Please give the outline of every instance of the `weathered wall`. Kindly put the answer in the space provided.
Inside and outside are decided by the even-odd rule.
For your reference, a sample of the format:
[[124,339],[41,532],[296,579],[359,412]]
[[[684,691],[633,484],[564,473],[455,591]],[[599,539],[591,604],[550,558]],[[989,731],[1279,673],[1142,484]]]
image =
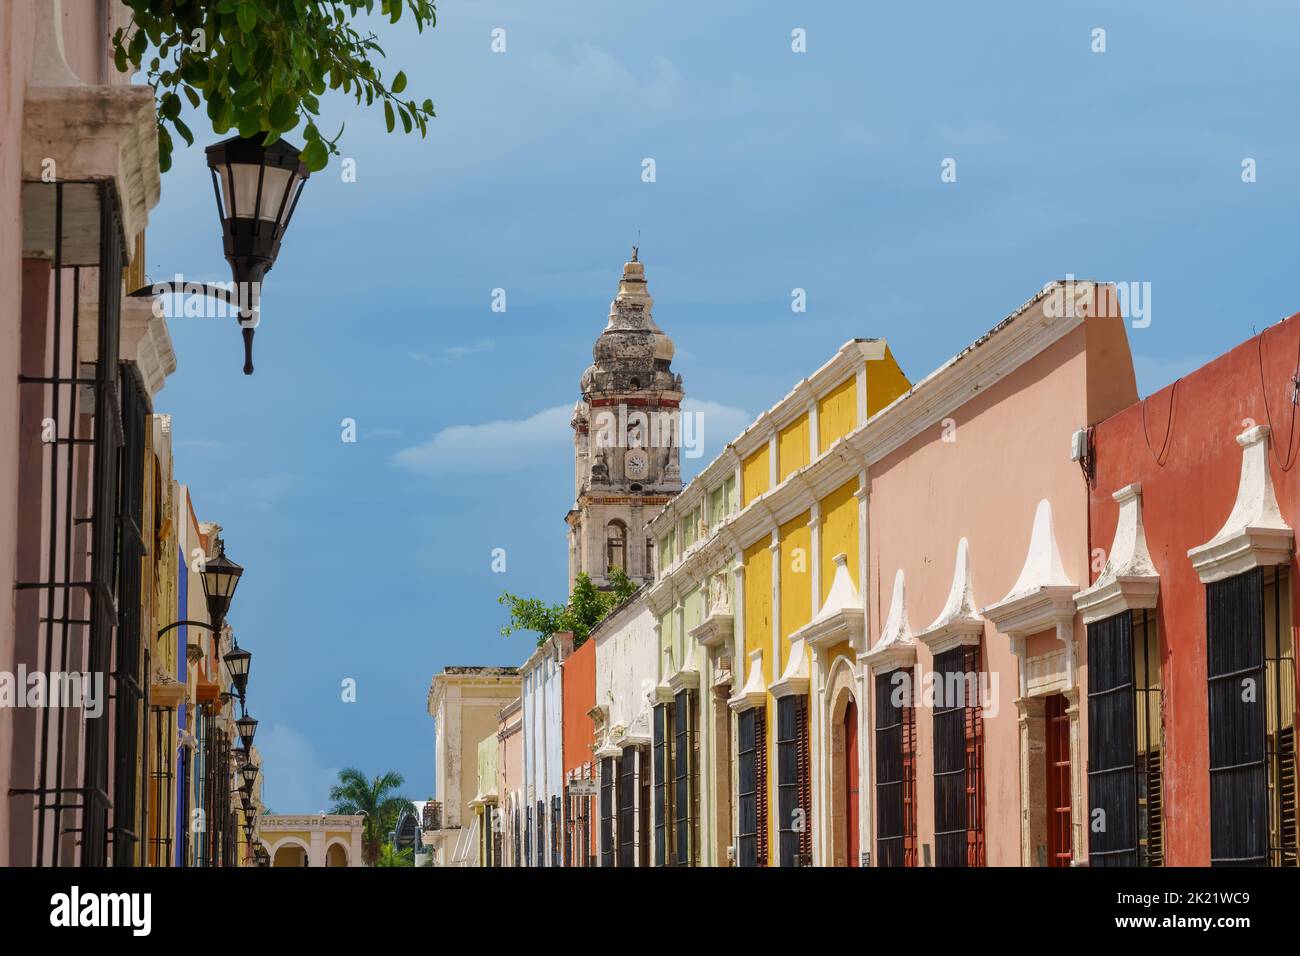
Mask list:
[[[1235,438],[1254,423],[1271,425],[1269,466],[1280,511],[1289,525],[1296,528],[1300,469],[1283,469],[1288,458],[1295,459],[1295,407],[1290,403],[1300,341],[1300,313],[1251,338],[1217,359],[1099,424],[1095,430],[1096,480],[1091,493],[1092,547],[1110,548],[1119,512],[1112,494],[1134,481],[1142,485],[1142,517],[1151,557],[1160,575],[1158,618],[1164,704],[1165,863],[1174,866],[1205,866],[1210,860],[1209,801],[1207,665],[1205,592],[1186,551],[1210,540],[1226,522],[1236,498],[1243,453]],[[1293,608],[1299,576],[1294,557],[1290,564]]]

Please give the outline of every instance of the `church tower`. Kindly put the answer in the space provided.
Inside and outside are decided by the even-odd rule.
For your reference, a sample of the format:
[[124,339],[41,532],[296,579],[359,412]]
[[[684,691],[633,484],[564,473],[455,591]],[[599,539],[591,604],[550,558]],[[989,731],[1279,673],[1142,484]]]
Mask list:
[[593,362],[580,378],[581,397],[574,407],[575,504],[566,517],[568,528],[570,590],[579,573],[585,572],[599,588],[609,587],[609,568],[621,567],[636,584],[651,581],[654,573],[652,548],[644,524],[682,488],[680,469],[680,405],[683,395],[681,377],[671,371],[674,344],[653,321],[644,270],[634,246],[631,261],[626,263],[606,326],[593,347]]

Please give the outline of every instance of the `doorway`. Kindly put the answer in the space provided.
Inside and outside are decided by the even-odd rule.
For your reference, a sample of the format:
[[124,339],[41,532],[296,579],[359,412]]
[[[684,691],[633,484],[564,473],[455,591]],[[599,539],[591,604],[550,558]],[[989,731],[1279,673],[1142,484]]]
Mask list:
[[859,766],[858,749],[857,710],[855,702],[851,700],[847,703],[843,719],[844,759],[845,766],[844,783],[844,797],[847,852],[847,864],[850,868],[859,866],[860,857],[859,846]]

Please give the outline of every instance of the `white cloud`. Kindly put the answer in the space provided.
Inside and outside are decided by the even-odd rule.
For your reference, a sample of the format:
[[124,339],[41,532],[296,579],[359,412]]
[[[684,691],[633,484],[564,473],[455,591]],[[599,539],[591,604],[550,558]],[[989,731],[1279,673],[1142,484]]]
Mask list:
[[[449,475],[516,474],[527,461],[564,461],[571,453],[572,433],[570,429],[572,406],[563,405],[545,409],[523,420],[501,420],[475,425],[453,425],[440,431],[429,441],[403,449],[394,455],[393,463],[416,473],[435,477]],[[691,447],[683,447],[683,470],[694,471],[693,465],[704,465],[751,422],[745,410],[714,402],[686,398],[682,409],[693,416],[690,426]]]
[[273,723],[259,730],[255,746],[262,756],[262,765],[268,769],[263,786],[262,800],[275,814],[314,814],[330,808],[328,796],[330,788],[337,782],[337,768],[324,767],[318,760],[314,745],[306,736],[287,724]]
[[572,405],[551,407],[522,420],[502,420],[474,425],[453,425],[440,431],[428,442],[403,449],[394,456],[393,463],[417,473],[431,476],[517,473],[531,461],[562,460],[572,442],[569,425],[572,415]]

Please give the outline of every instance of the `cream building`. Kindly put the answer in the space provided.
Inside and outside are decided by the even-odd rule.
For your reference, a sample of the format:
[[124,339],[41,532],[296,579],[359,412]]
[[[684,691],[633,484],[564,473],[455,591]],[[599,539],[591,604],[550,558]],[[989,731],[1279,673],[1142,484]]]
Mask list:
[[364,819],[363,815],[319,815],[268,815],[259,820],[260,837],[274,867],[360,867],[365,865],[362,841]]
[[442,814],[435,828],[423,831],[424,843],[430,848],[435,866],[470,866],[477,858],[478,845],[476,801],[478,794],[477,754],[480,741],[497,733],[499,711],[520,696],[520,676],[517,668],[488,666],[453,666],[433,678],[428,695],[428,712],[435,722],[436,744],[436,799]]

